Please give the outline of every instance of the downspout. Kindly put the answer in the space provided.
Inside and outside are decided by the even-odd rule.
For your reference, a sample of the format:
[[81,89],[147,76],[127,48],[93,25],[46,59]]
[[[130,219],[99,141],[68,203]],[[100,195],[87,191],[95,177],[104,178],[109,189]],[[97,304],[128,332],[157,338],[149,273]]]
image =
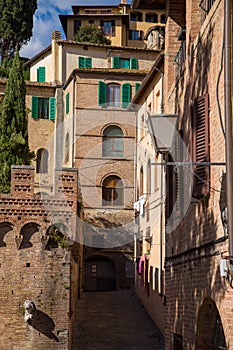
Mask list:
[[[232,51],[231,42],[231,28],[232,4],[232,0],[225,0],[224,17],[224,34],[225,38],[224,57],[224,86],[225,108],[226,137],[226,175],[227,197],[228,221],[228,232],[229,254],[232,259],[233,257],[233,135],[232,112],[231,89],[232,80],[231,61],[231,49]],[[231,268],[231,274],[233,274],[233,270]]]
[[73,74],[73,103],[72,120],[72,158],[71,156],[72,162],[72,168],[74,168],[75,162],[75,143],[74,145],[75,141],[75,105],[76,107],[75,100],[76,92],[75,87],[76,89],[75,83],[76,85],[76,76],[77,75]]

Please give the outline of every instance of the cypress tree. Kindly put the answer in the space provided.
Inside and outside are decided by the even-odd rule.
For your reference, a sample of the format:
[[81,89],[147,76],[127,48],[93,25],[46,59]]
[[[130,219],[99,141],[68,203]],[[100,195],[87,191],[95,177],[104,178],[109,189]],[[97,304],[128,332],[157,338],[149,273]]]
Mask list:
[[23,74],[22,64],[20,60],[18,51],[17,51],[14,58],[8,81],[6,86],[4,98],[1,104],[0,117],[0,188],[0,192],[9,192],[10,186],[11,165],[29,165],[31,160],[33,157],[33,153],[29,151],[28,138],[28,133],[25,101],[26,89]]
[[37,8],[37,0],[0,0],[0,54],[3,62],[7,57],[14,57],[14,53],[18,50],[25,44],[29,41],[32,35],[33,21],[33,16]]

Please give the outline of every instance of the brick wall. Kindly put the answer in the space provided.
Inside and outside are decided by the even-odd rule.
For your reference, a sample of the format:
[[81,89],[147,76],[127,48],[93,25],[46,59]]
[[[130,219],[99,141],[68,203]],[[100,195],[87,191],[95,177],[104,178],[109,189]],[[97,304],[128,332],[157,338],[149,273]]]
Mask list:
[[[228,253],[228,242],[221,219],[221,210],[226,206],[225,167],[211,165],[211,188],[209,194],[201,198],[192,198],[186,215],[180,219],[180,223],[175,230],[166,236],[166,330],[165,338],[167,350],[175,349],[175,339],[180,339],[183,345],[182,349],[211,349],[213,342],[220,341],[221,335],[216,339],[213,329],[217,332],[216,324],[222,324],[227,349],[233,349],[232,336],[233,338],[231,308],[233,297],[233,290],[225,280],[220,277],[220,264],[221,256]],[[221,115],[224,119],[224,88],[223,73],[221,73],[221,52],[223,32],[223,1],[216,1],[199,31],[198,1],[187,2],[186,12],[186,38],[188,38],[186,50],[186,60],[179,74],[174,78],[173,72],[165,69],[166,93],[166,104],[167,112],[176,110],[180,116],[178,128],[183,130],[183,137],[191,154],[192,129],[191,124],[193,100],[205,93],[209,93],[210,147],[210,162],[225,162],[225,142],[220,121]],[[177,43],[175,38],[170,31],[175,30],[168,19],[167,27],[167,48],[171,48],[170,52],[174,56]],[[168,13],[171,9],[174,14],[170,18],[180,17],[181,10],[175,9],[173,2],[169,0]],[[167,64],[172,63],[172,56],[167,57]],[[178,26],[177,20],[174,26]]]
[[[1,282],[0,305],[0,315],[1,319],[0,332],[0,346],[1,350],[16,349],[68,349],[68,333],[72,332],[73,312],[77,292],[81,287],[77,279],[79,267],[82,263],[82,251],[81,246],[77,241],[69,250],[67,243],[75,239],[80,232],[76,232],[76,228],[80,229],[80,225],[77,221],[77,201],[79,193],[77,188],[78,178],[78,172],[66,169],[56,170],[56,176],[59,180],[53,196],[47,196],[43,199],[34,194],[34,167],[12,166],[12,189],[10,194],[0,194],[0,278]],[[28,299],[33,301],[37,311],[31,325],[24,320],[24,302]],[[64,247],[53,239],[49,238],[48,231],[54,223],[66,238],[61,242],[66,242]],[[71,269],[72,265],[74,273],[71,280]],[[61,184],[64,188],[61,194]]]

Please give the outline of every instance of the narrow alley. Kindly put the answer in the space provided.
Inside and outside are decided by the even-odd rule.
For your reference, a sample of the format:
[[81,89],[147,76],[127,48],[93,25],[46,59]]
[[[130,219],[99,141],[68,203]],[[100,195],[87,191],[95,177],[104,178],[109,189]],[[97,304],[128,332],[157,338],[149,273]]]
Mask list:
[[116,350],[164,350],[164,344],[161,334],[140,302],[133,289],[127,290],[100,292],[84,292],[82,298],[78,301],[77,310],[77,320],[73,338],[72,350]]

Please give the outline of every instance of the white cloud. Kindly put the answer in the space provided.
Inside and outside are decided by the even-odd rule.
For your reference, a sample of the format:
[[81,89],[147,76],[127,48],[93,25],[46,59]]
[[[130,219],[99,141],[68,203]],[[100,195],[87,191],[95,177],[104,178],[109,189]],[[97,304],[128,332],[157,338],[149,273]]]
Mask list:
[[[27,45],[22,48],[20,52],[21,56],[31,58],[51,44],[51,35],[54,30],[58,30],[62,32],[63,38],[64,36],[58,15],[61,14],[72,14],[72,5],[83,5],[87,4],[87,0],[79,0],[77,4],[75,0],[58,0],[54,1],[50,0],[38,0],[37,9],[34,16],[34,20],[33,35],[30,41]],[[121,1],[113,0],[89,0],[87,5],[100,5],[113,4],[117,4]]]

